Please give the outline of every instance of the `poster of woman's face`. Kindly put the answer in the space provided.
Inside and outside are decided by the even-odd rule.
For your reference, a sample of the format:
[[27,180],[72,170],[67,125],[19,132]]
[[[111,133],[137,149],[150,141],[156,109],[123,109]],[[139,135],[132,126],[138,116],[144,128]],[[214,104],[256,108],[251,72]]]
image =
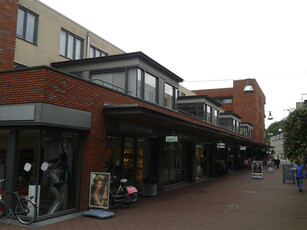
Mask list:
[[260,161],[253,161],[253,165],[252,169],[253,173],[262,173],[262,162]]
[[91,207],[107,209],[109,208],[109,199],[110,179],[110,175],[109,173],[97,172],[92,172],[90,176],[90,189],[89,206]]

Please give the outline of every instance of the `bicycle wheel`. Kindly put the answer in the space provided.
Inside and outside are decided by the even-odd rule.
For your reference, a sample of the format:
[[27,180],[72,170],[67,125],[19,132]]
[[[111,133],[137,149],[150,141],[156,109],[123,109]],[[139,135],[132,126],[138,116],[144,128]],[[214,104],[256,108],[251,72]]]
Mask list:
[[0,219],[4,216],[5,212],[5,208],[3,203],[4,202],[0,201]]
[[120,196],[121,197],[118,201],[117,203],[120,208],[125,208],[129,207],[129,204],[130,206],[132,200],[131,200],[129,195],[128,194],[126,189],[122,189],[122,190],[117,192],[117,196]]
[[28,225],[32,223],[36,220],[37,216],[37,210],[35,205],[32,201],[27,199],[24,197],[20,197],[20,202],[17,201],[15,208],[15,211],[17,219],[23,224]]

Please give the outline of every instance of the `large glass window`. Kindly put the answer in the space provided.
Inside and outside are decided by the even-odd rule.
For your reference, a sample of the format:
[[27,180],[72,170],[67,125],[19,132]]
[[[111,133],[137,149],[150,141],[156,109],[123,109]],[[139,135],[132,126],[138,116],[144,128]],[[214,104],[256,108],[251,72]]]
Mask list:
[[195,116],[197,115],[196,110],[197,104],[177,104],[177,109],[184,112],[188,113]]
[[81,59],[82,57],[83,43],[83,39],[82,39],[75,35],[67,31],[62,29],[61,31],[60,38],[60,55],[61,55],[70,59],[74,59],[73,60],[77,59]]
[[106,87],[111,88],[118,91],[126,93],[125,84],[125,71],[120,71],[116,72],[112,72],[104,73],[92,74],[92,78],[91,76],[93,82],[100,84]]
[[144,90],[144,99],[152,102],[157,103],[157,81],[156,77],[155,77],[150,74],[146,72],[145,73]]
[[210,123],[212,123],[212,107],[211,107],[207,105],[206,106],[206,121]]
[[165,82],[165,86],[164,101],[164,106],[169,108],[174,109],[174,99],[175,101],[174,94],[175,88],[172,86],[166,83]]
[[209,164],[208,153],[208,147],[204,145],[200,144],[197,144],[195,149],[196,169],[196,180],[203,178],[203,177],[208,175],[208,168]]
[[37,26],[38,16],[32,12],[26,9],[26,8],[21,7],[18,9],[17,28],[17,35],[18,37],[35,44],[36,43],[37,31]]
[[214,123],[215,125],[219,125],[219,111],[218,110],[214,110]]
[[232,122],[232,118],[222,118],[220,121],[221,127],[226,129],[228,130],[232,130],[232,124],[233,126]]
[[[9,138],[9,130],[0,130],[0,179],[6,178],[7,158],[7,154]],[[0,186],[0,194],[4,189],[4,183],[1,183]]]
[[164,171],[163,175],[164,183],[165,185],[183,181],[187,179],[187,148],[186,144],[182,143],[166,143],[164,147],[165,158],[164,163]]

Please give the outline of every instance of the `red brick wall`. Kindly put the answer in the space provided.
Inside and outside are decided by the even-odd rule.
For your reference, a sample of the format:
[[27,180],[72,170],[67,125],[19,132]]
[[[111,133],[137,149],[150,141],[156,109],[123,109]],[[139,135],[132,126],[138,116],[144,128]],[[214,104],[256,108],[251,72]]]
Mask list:
[[214,98],[233,96],[233,104],[223,104],[222,110],[227,111],[231,111],[237,114],[242,117],[242,122],[248,122],[253,124],[253,139],[261,143],[265,143],[264,138],[265,127],[264,122],[265,115],[264,111],[265,97],[260,87],[255,79],[250,79],[251,84],[254,90],[254,93],[248,94],[243,93],[244,88],[246,85],[247,80],[238,80],[233,82],[233,88],[216,89],[202,90],[195,90],[194,92],[200,95],[207,95]]
[[8,71],[0,73],[0,104],[36,103],[40,102],[52,104],[92,112],[92,126],[90,132],[86,133],[84,147],[82,163],[81,194],[80,198],[81,202],[81,210],[86,210],[88,207],[90,172],[104,170],[105,145],[106,133],[106,126],[105,119],[103,115],[103,108],[105,102],[116,104],[138,104],[193,123],[213,128],[213,129],[226,132],[232,135],[237,135],[214,126],[169,110],[145,102],[105,88],[100,87],[89,82],[60,73],[46,67],[38,67],[25,70]]
[[16,38],[17,15],[18,13],[18,4],[19,0],[3,0],[5,1],[0,1],[0,71],[5,70],[12,69],[14,65],[15,44]]

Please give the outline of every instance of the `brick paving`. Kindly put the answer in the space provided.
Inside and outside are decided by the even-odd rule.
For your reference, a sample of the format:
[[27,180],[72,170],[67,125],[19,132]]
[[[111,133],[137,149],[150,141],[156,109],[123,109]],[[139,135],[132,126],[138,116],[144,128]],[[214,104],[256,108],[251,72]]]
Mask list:
[[279,169],[275,169],[273,173],[268,173],[265,168],[263,179],[251,179],[251,171],[247,170],[242,170],[232,173],[232,177],[221,177],[211,178],[206,181],[169,191],[152,198],[140,198],[138,202],[126,209],[112,210],[115,214],[113,218],[104,220],[93,218],[80,216],[62,221],[45,225],[44,226],[40,223],[35,223],[28,227],[0,224],[0,230],[23,229],[33,228],[47,230],[77,230],[81,229],[128,230],[142,229],[151,230],[193,230],[191,229],[200,230],[264,230],[268,229],[273,230],[307,230],[307,179],[303,183],[303,192],[297,191],[297,186],[290,181],[288,181],[284,184],[282,180],[282,167]]

